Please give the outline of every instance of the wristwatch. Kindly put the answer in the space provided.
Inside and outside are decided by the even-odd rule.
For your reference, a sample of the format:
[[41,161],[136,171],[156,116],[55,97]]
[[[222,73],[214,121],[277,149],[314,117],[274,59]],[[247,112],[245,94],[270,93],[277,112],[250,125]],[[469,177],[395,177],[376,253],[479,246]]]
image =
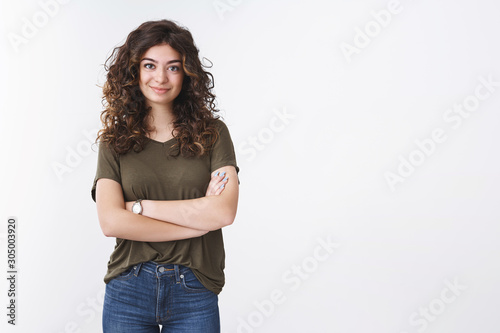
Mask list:
[[143,211],[143,209],[141,203],[141,201],[144,199],[139,199],[135,201],[132,207],[132,211],[133,213],[141,215]]

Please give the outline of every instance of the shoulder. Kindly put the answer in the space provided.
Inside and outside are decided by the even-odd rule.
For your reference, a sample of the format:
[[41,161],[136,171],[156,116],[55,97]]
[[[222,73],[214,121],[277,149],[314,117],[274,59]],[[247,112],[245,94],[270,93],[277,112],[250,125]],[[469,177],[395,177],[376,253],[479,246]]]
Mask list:
[[219,135],[229,135],[229,129],[227,125],[224,121],[219,118],[212,121],[212,126],[215,128]]
[[104,156],[108,158],[112,158],[118,160],[120,156],[115,150],[113,146],[114,145],[109,144],[111,143],[99,141],[98,146],[98,155],[100,156]]
[[212,125],[217,129],[219,130],[223,129],[227,129],[227,125],[225,123],[221,118],[217,118],[212,121]]
[[214,147],[218,147],[224,150],[232,148],[232,139],[228,127],[225,122],[219,118],[212,121],[212,127],[216,133],[213,133],[212,140],[213,138],[212,144]]

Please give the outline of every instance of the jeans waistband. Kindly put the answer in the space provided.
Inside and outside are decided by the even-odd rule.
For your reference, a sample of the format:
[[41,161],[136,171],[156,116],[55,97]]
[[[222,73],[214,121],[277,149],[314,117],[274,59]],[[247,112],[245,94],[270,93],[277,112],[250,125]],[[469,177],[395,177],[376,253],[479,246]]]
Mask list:
[[137,276],[142,272],[146,272],[158,276],[156,277],[169,276],[175,276],[176,283],[180,283],[180,277],[183,271],[188,268],[184,266],[176,264],[160,264],[153,261],[149,261],[147,262],[143,262],[138,264],[134,266],[134,271],[135,269],[134,275]]

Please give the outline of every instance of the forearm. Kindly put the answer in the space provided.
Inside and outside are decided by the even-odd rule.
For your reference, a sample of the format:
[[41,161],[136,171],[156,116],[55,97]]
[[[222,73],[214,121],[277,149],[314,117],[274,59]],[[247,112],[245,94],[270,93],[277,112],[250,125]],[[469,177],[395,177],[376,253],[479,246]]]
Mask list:
[[116,208],[106,214],[108,216],[100,217],[101,227],[106,236],[119,238],[137,241],[154,242],[170,241],[198,237],[206,234],[206,231],[198,230],[162,221],[136,214],[121,208]]
[[234,220],[236,213],[236,207],[227,204],[222,198],[222,194],[218,196],[208,196],[195,199],[183,200],[160,201],[144,200],[142,202],[145,216],[158,220],[169,222],[184,227],[208,231],[216,230],[231,224]]
[[[234,166],[226,166],[220,168],[213,174],[205,196],[200,198],[183,200],[142,200],[141,204],[143,209],[142,214],[147,217],[189,228],[207,231],[217,230],[233,223],[236,215],[239,193],[238,180],[236,170]],[[126,202],[126,206],[129,211],[132,209],[133,202]]]

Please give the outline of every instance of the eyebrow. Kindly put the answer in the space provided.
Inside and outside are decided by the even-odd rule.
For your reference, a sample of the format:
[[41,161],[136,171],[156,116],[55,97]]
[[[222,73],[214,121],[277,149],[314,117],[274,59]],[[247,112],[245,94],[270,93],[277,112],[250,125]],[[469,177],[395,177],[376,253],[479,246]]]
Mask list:
[[[142,62],[143,61],[150,61],[154,63],[159,63],[155,60],[150,58],[144,58],[140,61]],[[168,64],[175,63],[177,62],[181,62],[181,60],[171,60],[166,63]]]

